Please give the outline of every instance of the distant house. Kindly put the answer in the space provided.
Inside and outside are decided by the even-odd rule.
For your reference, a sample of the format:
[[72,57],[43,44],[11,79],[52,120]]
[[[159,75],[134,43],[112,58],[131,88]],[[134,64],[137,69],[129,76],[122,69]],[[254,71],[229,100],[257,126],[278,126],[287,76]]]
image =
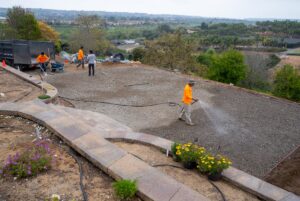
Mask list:
[[190,29],[188,29],[187,32],[188,34],[192,34],[196,32],[198,32]]
[[137,42],[134,40],[124,40],[124,44],[135,44]]

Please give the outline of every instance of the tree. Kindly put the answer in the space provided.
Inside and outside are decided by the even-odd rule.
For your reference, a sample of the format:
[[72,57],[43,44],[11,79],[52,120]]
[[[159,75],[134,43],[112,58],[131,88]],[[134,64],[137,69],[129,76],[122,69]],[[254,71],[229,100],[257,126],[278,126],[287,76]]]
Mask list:
[[242,54],[238,51],[234,50],[229,50],[219,55],[213,60],[213,64],[211,66],[208,70],[208,78],[214,80],[226,83],[231,83],[236,84],[240,81],[244,79],[246,77],[247,67],[244,63],[244,58]]
[[140,47],[136,48],[132,51],[132,56],[134,61],[141,61],[144,57],[145,53],[145,49]]
[[157,39],[153,41],[147,41],[145,44],[145,54],[143,62],[148,64],[171,69],[172,70],[176,69],[180,70],[184,72],[192,72],[196,73],[200,75],[201,73],[201,66],[197,65],[196,60],[193,56],[193,53],[195,49],[193,41],[185,40],[179,32],[175,34],[166,34]]
[[274,82],[274,87],[273,94],[277,96],[286,98],[292,100],[299,101],[300,99],[300,76],[296,70],[290,65],[285,65],[282,69],[277,72]]
[[13,7],[12,9],[8,9],[7,14],[7,23],[11,30],[17,37],[19,39],[32,40],[36,40],[41,39],[41,32],[39,28],[38,23],[33,14],[20,7]]
[[50,41],[54,43],[55,44],[55,48],[56,52],[60,52],[61,50],[61,42],[59,37],[59,33],[55,31],[52,27],[45,23],[41,21],[39,21],[38,24],[41,31],[41,38],[44,40]]
[[216,53],[214,49],[209,49],[204,53],[200,54],[197,58],[197,62],[201,64],[206,65],[208,67],[210,67],[211,66],[216,55]]
[[105,39],[105,34],[101,27],[103,23],[103,21],[97,16],[94,15],[90,16],[79,16],[76,20],[78,26],[77,30],[73,31],[72,35],[70,37],[70,47],[72,51],[77,51],[80,46],[84,46],[85,49],[90,50],[101,51],[105,51],[110,48],[111,45],[110,42]]
[[171,27],[167,24],[162,24],[158,26],[157,31],[159,34],[172,33],[173,31]]
[[48,41],[54,42],[58,42],[59,38],[59,33],[55,31],[52,27],[45,23],[41,21],[38,22],[39,28],[41,31],[41,38]]

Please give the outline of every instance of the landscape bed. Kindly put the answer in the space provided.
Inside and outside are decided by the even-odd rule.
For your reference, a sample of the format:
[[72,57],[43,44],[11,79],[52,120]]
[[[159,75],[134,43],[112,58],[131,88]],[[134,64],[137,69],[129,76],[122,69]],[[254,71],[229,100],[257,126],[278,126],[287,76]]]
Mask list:
[[[55,161],[51,169],[37,175],[23,179],[17,179],[13,177],[8,177],[6,178],[0,177],[0,200],[14,201],[21,200],[33,201],[38,200],[50,200],[51,196],[56,194],[60,196],[61,200],[72,201],[76,201],[83,200],[82,193],[80,186],[80,173],[78,163],[75,158],[79,161],[82,167],[83,181],[84,190],[88,196],[88,200],[95,201],[99,200],[104,201],[118,201],[112,186],[113,180],[85,159],[75,153],[58,138],[45,128],[31,121],[19,117],[0,115],[0,167],[4,164],[8,156],[16,154],[18,152],[20,153],[32,145],[32,141],[36,138],[36,129],[40,130],[41,136],[49,142]],[[139,198],[135,197],[132,201],[141,201]]]

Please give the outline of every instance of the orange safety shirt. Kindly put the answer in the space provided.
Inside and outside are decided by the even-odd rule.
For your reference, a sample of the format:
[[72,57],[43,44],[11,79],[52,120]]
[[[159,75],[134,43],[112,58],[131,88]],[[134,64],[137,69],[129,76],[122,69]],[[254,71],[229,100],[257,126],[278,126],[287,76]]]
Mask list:
[[184,94],[182,100],[183,103],[190,105],[192,102],[192,87],[189,86],[189,84],[187,84],[184,89]]
[[49,58],[45,55],[39,55],[36,60],[38,63],[43,63],[47,62]]
[[82,60],[84,58],[84,54],[82,49],[81,48],[78,52],[78,60]]

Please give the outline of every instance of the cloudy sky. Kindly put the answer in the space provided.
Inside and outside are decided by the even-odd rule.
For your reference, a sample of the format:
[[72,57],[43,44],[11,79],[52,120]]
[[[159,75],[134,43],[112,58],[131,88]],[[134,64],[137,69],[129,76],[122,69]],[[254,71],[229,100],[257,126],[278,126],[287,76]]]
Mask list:
[[0,7],[11,7],[17,5],[28,8],[43,8],[69,10],[86,10],[132,12],[139,12],[157,14],[173,14],[188,15],[208,17],[243,18],[273,18],[296,19],[300,19],[300,0],[0,0]]

